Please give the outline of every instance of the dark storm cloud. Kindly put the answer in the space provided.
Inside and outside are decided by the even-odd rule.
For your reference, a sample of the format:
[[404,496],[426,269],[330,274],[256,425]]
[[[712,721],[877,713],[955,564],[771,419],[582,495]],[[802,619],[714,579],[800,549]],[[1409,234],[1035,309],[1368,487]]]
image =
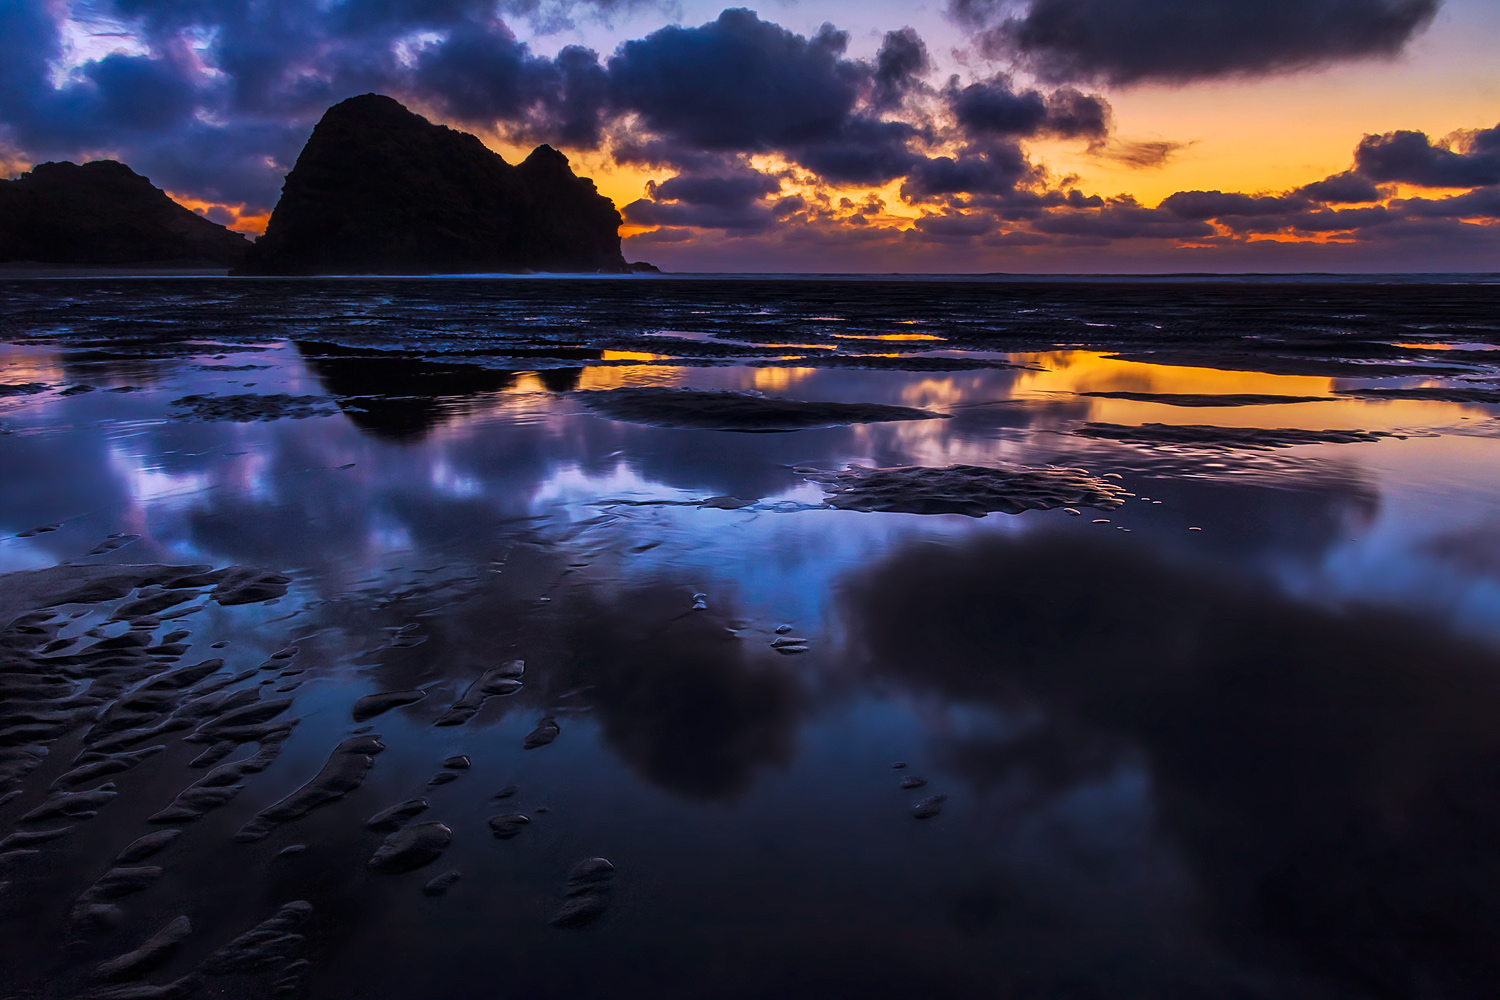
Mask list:
[[575,145],[592,147],[598,144],[601,113],[609,98],[609,80],[594,51],[577,46],[565,47],[554,60],[537,56],[500,26],[467,25],[453,32],[444,42],[422,51],[406,86],[454,120],[473,123],[510,122],[520,125],[519,131]]
[[665,27],[639,40],[625,42],[608,62],[616,106],[636,112],[651,131],[705,150],[763,151],[836,138],[858,99],[861,68],[841,58],[849,37],[826,24],[811,40],[759,19],[753,11],[731,8],[709,23],[697,28]]
[[1435,145],[1425,133],[1414,131],[1400,131],[1364,137],[1355,151],[1356,170],[1374,182],[1400,182],[1427,187],[1473,187],[1500,183],[1500,125],[1466,135],[1461,148],[1456,150],[1443,145]]
[[1013,55],[1049,81],[1100,81],[1124,85],[1148,80],[1179,81],[1235,75],[1253,75],[1317,66],[1349,59],[1393,55],[1432,19],[1440,0],[1032,0],[1017,17],[1005,0],[951,0],[950,15],[979,33],[982,44],[991,55]]
[[788,151],[795,161],[834,183],[865,184],[881,184],[906,174],[923,162],[921,157],[910,150],[909,141],[917,135],[917,129],[905,122],[880,120],[856,115],[848,120],[833,138]]
[[1048,95],[1034,89],[1016,92],[1007,76],[1001,75],[959,89],[956,77],[951,81],[945,96],[959,124],[969,135],[988,135],[1010,137],[1029,137],[1047,133],[1060,138],[1078,138],[1101,139],[1108,133],[1113,110],[1105,99],[1097,95],[1087,95],[1071,88],[1062,88]]
[[924,216],[916,220],[914,234],[919,234],[922,242],[967,243],[975,237],[989,234],[997,228],[997,221],[990,215],[979,213],[949,213]]
[[1215,230],[1205,222],[1183,218],[1170,210],[1146,208],[1129,199],[1110,201],[1101,207],[1044,216],[1033,223],[1034,230],[1053,235],[1093,237],[1113,240],[1148,237],[1153,238],[1195,239],[1215,236]]
[[1307,200],[1280,196],[1254,196],[1216,191],[1185,191],[1175,193],[1162,201],[1158,207],[1184,219],[1203,220],[1232,216],[1262,216],[1306,208]]
[[680,175],[662,182],[648,184],[648,191],[653,198],[685,202],[689,204],[732,209],[742,208],[780,190],[780,180],[750,169],[738,173],[724,176],[704,176]]
[[1380,200],[1381,195],[1374,183],[1369,179],[1351,170],[1309,184],[1297,189],[1295,193],[1315,201],[1338,204],[1371,202]]
[[1402,210],[1412,215],[1427,218],[1477,218],[1500,219],[1500,188],[1491,187],[1444,199],[1433,200],[1425,199],[1412,199],[1401,203]]
[[647,197],[626,205],[623,210],[626,221],[634,225],[651,226],[711,228],[744,232],[757,232],[770,227],[779,216],[764,200],[779,191],[781,184],[779,178],[739,165],[713,174],[684,173],[661,182],[647,183]]
[[[921,159],[910,147],[922,130],[906,122],[883,120],[868,112],[898,104],[919,87],[919,78],[928,66],[925,45],[912,29],[888,33],[873,64],[842,58],[849,36],[827,24],[811,38],[800,36],[743,9],[728,9],[714,21],[698,27],[671,26],[622,45],[607,63],[614,111],[635,116],[650,136],[628,137],[622,145],[625,158],[676,165],[694,173],[714,172],[710,153],[737,154],[777,152],[834,184],[879,184],[904,175]],[[701,212],[635,203],[635,217],[701,218]],[[717,225],[736,219],[748,226],[756,217],[739,215],[721,219]]]
[[1010,194],[1018,184],[1034,176],[1036,170],[1019,147],[1008,143],[995,143],[982,147],[970,147],[956,157],[942,156],[926,159],[914,165],[902,189],[903,196],[915,202],[954,194]]
[[758,203],[730,206],[657,201],[641,199],[624,206],[623,215],[627,223],[640,226],[687,227],[743,232],[761,232],[775,224],[776,216],[769,207]]
[[877,54],[873,76],[874,88],[872,102],[878,109],[898,106],[920,83],[920,77],[930,69],[930,62],[925,44],[913,28],[906,27],[898,31],[887,32]]

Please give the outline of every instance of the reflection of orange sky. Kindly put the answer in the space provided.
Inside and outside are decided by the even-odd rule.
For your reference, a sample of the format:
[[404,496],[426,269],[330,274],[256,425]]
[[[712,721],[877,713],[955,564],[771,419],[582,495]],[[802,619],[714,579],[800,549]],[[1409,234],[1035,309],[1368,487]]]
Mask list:
[[584,369],[578,385],[579,390],[600,390],[634,386],[670,386],[680,384],[693,369],[664,366],[591,366]]
[[1397,430],[1450,424],[1485,411],[1481,408],[1445,402],[1410,400],[1374,401],[1333,397],[1335,380],[1327,377],[1282,375],[1125,361],[1088,351],[1063,351],[1015,356],[1015,360],[1044,367],[1043,371],[1021,371],[1012,389],[1016,397],[1110,391],[1192,394],[1247,394],[1329,396],[1328,402],[1228,407],[1183,407],[1132,400],[1089,398],[1089,420],[1125,424],[1155,423],[1230,426]]
[[946,338],[928,334],[885,334],[873,335],[833,333],[831,337],[843,339],[889,341],[942,341]]
[[41,383],[48,384],[64,380],[64,372],[58,357],[54,352],[27,348],[7,348],[0,352],[0,383],[11,384]]
[[1334,380],[1323,377],[1269,375],[1263,373],[1160,365],[1110,358],[1099,352],[1083,351],[1058,351],[1014,356],[1014,360],[1044,369],[1039,371],[1022,370],[1014,386],[1016,394],[1052,392],[1127,391],[1167,393],[1247,393],[1293,395],[1331,395]]
[[806,368],[758,368],[753,370],[753,387],[759,391],[779,392],[784,391],[815,374],[818,369]]
[[620,360],[627,360],[650,361],[668,359],[669,355],[638,351],[616,350],[602,350],[601,360],[611,361]]

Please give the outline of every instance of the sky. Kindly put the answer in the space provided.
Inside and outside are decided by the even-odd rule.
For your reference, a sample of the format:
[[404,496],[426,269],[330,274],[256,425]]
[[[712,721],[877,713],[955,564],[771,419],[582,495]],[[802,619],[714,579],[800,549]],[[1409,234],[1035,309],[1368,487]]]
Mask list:
[[680,0],[0,0],[0,174],[10,177],[43,160],[119,158],[188,207],[249,234],[263,230],[286,174],[323,111],[341,99],[372,91],[391,95],[432,120],[473,132],[513,163],[542,141],[556,146],[622,210],[625,256],[677,271],[1050,273],[1500,271],[1500,3],[1490,0],[769,0],[751,9]]

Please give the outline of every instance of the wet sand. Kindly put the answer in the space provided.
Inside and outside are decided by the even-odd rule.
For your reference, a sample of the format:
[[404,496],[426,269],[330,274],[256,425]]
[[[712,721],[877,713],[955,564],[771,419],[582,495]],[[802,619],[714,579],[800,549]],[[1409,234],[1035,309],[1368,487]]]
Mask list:
[[438,998],[508,992],[530,997],[1489,998],[1500,986],[1500,798],[1500,488],[1497,289],[1483,285],[860,282],[216,281],[14,282],[0,305],[0,995],[20,998],[201,997]]

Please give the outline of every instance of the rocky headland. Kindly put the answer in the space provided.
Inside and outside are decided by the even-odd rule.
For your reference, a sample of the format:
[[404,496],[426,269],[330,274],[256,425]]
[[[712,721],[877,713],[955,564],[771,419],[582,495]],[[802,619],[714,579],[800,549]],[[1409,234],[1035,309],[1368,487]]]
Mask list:
[[188,210],[121,162],[102,160],[78,164],[67,162],[44,162],[13,180],[0,180],[0,264],[34,264],[55,267],[168,267],[223,268],[237,266],[251,247],[249,239]]
[[565,155],[543,144],[518,165],[509,164],[474,135],[431,123],[388,97],[367,93],[332,106],[318,123],[287,179],[266,231],[240,267],[239,273],[269,275],[524,272],[624,272],[632,269],[620,254],[619,214],[610,200],[597,192],[591,180],[574,175]]

